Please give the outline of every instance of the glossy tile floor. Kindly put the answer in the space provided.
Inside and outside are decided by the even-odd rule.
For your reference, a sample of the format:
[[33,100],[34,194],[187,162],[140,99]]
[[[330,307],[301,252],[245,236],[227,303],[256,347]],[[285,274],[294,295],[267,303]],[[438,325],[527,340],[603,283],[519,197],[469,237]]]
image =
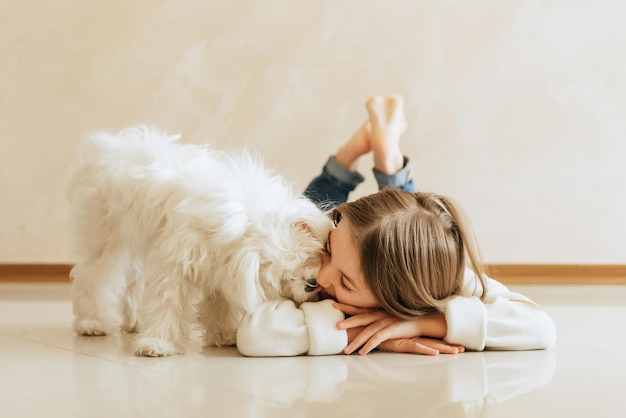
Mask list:
[[244,358],[234,349],[197,349],[188,355],[157,359],[138,358],[131,354],[132,336],[78,337],[71,331],[71,307],[68,284],[18,284],[0,283],[0,417],[359,417],[623,417],[626,412],[626,286],[509,286],[540,302],[556,321],[559,342],[551,350],[524,352],[487,352],[435,357],[377,353],[365,357],[346,356],[280,358]]

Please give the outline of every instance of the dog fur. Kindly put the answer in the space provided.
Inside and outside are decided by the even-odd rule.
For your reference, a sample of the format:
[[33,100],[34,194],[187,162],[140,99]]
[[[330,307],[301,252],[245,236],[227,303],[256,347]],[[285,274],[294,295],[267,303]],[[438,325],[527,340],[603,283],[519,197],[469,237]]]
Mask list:
[[78,260],[71,272],[75,331],[81,335],[108,335],[121,329],[138,333],[135,354],[143,356],[165,356],[182,352],[196,325],[202,330],[204,345],[234,345],[237,325],[244,312],[253,312],[258,305],[267,300],[284,296],[298,302],[315,299],[316,293],[305,291],[305,280],[316,277],[321,264],[320,254],[331,226],[328,216],[307,199],[294,193],[284,179],[264,167],[260,159],[247,152],[220,152],[205,146],[177,143],[177,138],[147,127],[127,128],[116,135],[102,133],[93,135],[80,144],[77,170],[70,183],[69,195]]

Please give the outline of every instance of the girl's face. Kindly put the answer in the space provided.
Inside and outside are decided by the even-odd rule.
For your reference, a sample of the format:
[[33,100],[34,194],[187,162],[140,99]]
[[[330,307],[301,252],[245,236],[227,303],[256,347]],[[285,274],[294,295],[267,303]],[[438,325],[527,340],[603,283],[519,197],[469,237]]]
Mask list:
[[364,308],[371,308],[380,306],[376,299],[366,284],[360,265],[360,255],[358,249],[352,240],[347,219],[341,219],[336,228],[331,231],[326,246],[326,250],[322,256],[322,266],[318,274],[317,282],[323,295],[331,297],[341,303]]

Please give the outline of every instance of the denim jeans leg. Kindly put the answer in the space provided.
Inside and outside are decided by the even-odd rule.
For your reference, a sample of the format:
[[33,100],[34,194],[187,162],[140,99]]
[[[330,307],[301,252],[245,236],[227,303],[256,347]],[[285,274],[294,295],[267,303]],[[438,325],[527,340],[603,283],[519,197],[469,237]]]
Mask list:
[[381,172],[374,168],[373,171],[375,178],[378,184],[379,190],[381,190],[386,187],[390,187],[401,190],[414,193],[416,190],[413,181],[412,167],[409,159],[405,155],[404,160],[404,166],[400,171],[394,174],[386,174]]
[[324,166],[321,174],[314,178],[306,189],[304,195],[312,201],[323,210],[330,210],[339,204],[347,201],[349,193],[353,191],[357,185],[364,181],[364,177],[359,173],[355,171],[351,171],[337,162],[334,156],[331,156]]

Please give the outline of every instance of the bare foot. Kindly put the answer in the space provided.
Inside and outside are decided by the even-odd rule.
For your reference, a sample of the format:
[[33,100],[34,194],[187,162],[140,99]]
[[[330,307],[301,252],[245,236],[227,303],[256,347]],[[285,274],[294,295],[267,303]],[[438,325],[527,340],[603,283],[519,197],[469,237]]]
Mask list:
[[371,131],[369,136],[370,140],[371,149],[374,155],[374,165],[377,170],[387,174],[392,174],[396,173],[402,169],[404,164],[404,159],[402,151],[400,149],[399,142],[406,129],[406,121],[403,109],[404,107],[404,101],[401,95],[392,95],[390,96],[376,96],[367,100],[366,107],[370,117]]
[[338,163],[351,170],[355,170],[357,163],[359,157],[370,152],[371,148],[369,134],[370,136],[370,122],[366,121],[357,129],[349,140],[342,146],[338,150],[335,156]]

